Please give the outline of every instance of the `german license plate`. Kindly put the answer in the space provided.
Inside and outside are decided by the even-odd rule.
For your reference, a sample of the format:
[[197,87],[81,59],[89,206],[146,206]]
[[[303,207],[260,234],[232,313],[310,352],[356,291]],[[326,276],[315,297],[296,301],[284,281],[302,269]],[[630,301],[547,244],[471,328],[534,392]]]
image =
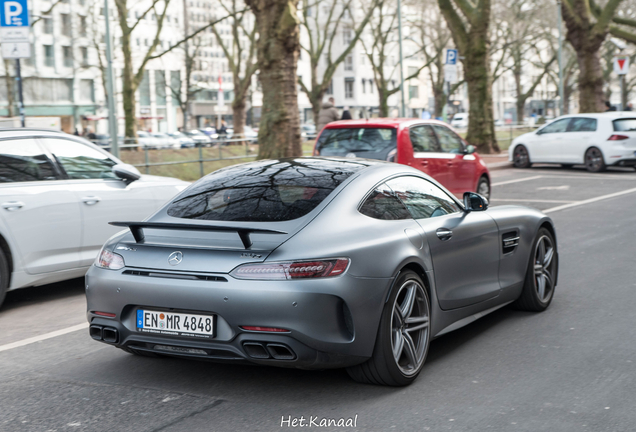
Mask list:
[[137,309],[136,329],[141,332],[176,336],[193,337],[212,338],[214,334],[214,316],[208,315],[201,315],[181,313],[145,310]]

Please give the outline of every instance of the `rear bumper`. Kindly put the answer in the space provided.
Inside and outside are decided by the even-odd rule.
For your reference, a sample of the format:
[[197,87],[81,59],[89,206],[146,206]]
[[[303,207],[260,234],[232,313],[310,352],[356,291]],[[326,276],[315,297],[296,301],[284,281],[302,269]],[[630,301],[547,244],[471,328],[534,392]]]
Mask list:
[[[344,367],[362,362],[372,354],[380,317],[392,279],[365,279],[344,275],[338,277],[312,280],[278,281],[253,281],[237,280],[223,273],[227,282],[215,281],[187,280],[125,274],[121,271],[104,270],[92,266],[86,276],[88,312],[87,316],[94,339],[125,349],[225,362],[246,362],[286,367],[313,368]],[[216,331],[213,339],[188,338],[138,332],[136,325],[136,312],[138,308],[216,315]],[[289,330],[289,333],[268,333],[243,331],[239,326],[275,327]],[[114,313],[116,318],[107,318],[95,315],[95,311]]]

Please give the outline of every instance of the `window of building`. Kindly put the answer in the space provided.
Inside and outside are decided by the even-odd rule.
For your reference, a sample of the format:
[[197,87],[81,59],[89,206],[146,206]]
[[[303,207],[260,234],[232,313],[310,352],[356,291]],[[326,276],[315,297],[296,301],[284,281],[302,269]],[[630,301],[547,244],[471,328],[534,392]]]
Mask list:
[[73,67],[73,60],[72,47],[68,46],[64,46],[62,47],[63,57],[63,65],[66,67]]
[[345,27],[343,30],[343,41],[346,47],[349,43],[350,45],[353,39],[353,32],[351,28],[349,27]]
[[84,16],[79,16],[79,33],[80,37],[86,37],[87,35],[87,18]]
[[325,93],[328,95],[333,95],[333,80],[331,80],[327,89]]
[[54,49],[53,45],[43,45],[44,53],[44,62],[45,66],[51,67],[55,67],[55,62]]
[[44,34],[53,34],[53,21],[51,16],[43,15],[42,19],[43,23],[43,30]]
[[406,76],[415,76],[417,74],[418,70],[418,68],[417,67],[409,66],[408,69],[408,75]]
[[25,104],[29,104],[49,102],[72,102],[73,79],[38,78],[32,77],[28,77],[23,79],[24,87],[23,85],[24,92]]
[[417,86],[410,85],[409,88],[409,99],[418,99],[419,97],[419,87]]
[[151,102],[150,93],[150,75],[148,70],[145,70],[143,76],[142,80],[139,86],[139,96],[140,106],[150,106]]
[[362,93],[365,94],[366,92],[366,79],[363,79],[361,80],[362,84]]
[[80,98],[81,102],[95,103],[94,83],[92,79],[81,79],[79,87],[80,93]]
[[373,79],[369,79],[369,93],[374,93],[374,84]]
[[353,69],[353,56],[354,55],[350,54],[345,58],[344,66],[344,70],[347,71],[352,71]]
[[352,78],[345,78],[345,98],[350,99],[354,98],[354,79]]
[[161,70],[155,70],[155,81],[156,103],[157,106],[165,106],[167,98],[166,97],[166,82],[165,71]]
[[61,34],[65,36],[71,36],[71,23],[70,14],[61,13],[60,15],[61,25]]

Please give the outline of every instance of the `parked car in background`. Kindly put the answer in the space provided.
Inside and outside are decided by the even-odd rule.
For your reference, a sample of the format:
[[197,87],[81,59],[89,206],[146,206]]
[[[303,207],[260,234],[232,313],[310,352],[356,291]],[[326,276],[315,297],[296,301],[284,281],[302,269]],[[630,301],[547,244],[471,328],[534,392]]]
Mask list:
[[636,167],[636,114],[629,112],[606,112],[563,116],[556,119],[537,130],[515,138],[509,148],[509,160],[518,168],[528,168],[534,163],[554,163],[569,167],[582,164],[591,172],[604,171],[607,166]]
[[41,285],[82,276],[95,259],[104,241],[121,229],[107,224],[118,219],[142,220],[153,213],[172,197],[187,187],[188,183],[172,178],[142,175],[134,167],[124,164],[118,159],[82,138],[48,130],[26,129],[4,129],[0,134],[0,304],[6,291],[29,286]]
[[199,129],[199,131],[210,137],[212,140],[216,140],[218,137],[218,133],[217,133],[215,128],[211,127],[206,127],[208,128]]
[[160,143],[158,139],[153,136],[148,132],[142,131],[137,131],[137,144],[142,147],[145,147],[151,149],[156,149],[160,147]]
[[192,130],[186,131],[183,133],[194,141],[197,147],[210,146],[213,140],[207,135],[199,130]]
[[307,140],[314,139],[316,136],[316,126],[313,124],[301,124],[301,135],[302,139]]
[[369,120],[346,120],[329,123],[318,136],[314,149],[314,156],[341,156],[385,160],[411,166],[428,174],[457,196],[461,196],[466,191],[474,191],[490,199],[490,177],[488,169],[475,150],[443,122],[432,120],[404,119],[371,119]]
[[469,114],[467,113],[456,113],[453,117],[450,123],[450,124],[453,128],[464,129],[468,127]]
[[174,138],[169,135],[165,133],[158,132],[150,134],[155,138],[156,138],[159,144],[159,148],[181,148],[180,144]]
[[195,141],[181,132],[175,132],[167,134],[169,135],[178,142],[180,148],[190,148],[195,147]]
[[109,147],[110,145],[110,136],[105,134],[95,134],[95,139],[89,140],[93,143],[102,147]]

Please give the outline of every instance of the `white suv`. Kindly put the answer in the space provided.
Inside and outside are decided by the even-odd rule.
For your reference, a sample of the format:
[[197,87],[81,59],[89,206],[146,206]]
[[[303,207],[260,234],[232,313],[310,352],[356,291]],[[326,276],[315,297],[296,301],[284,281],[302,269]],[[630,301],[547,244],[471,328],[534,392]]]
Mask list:
[[629,112],[608,112],[571,115],[560,117],[536,131],[522,135],[514,140],[509,149],[509,160],[518,168],[525,168],[530,167],[532,163],[556,163],[568,167],[583,163],[590,172],[601,172],[608,166],[636,167],[636,114]]
[[7,290],[29,286],[40,285],[83,276],[95,259],[105,240],[122,229],[109,225],[109,222],[122,220],[141,221],[190,184],[173,178],[142,175],[132,166],[126,165],[98,147],[78,137],[57,132],[31,129],[0,129],[0,305]]

